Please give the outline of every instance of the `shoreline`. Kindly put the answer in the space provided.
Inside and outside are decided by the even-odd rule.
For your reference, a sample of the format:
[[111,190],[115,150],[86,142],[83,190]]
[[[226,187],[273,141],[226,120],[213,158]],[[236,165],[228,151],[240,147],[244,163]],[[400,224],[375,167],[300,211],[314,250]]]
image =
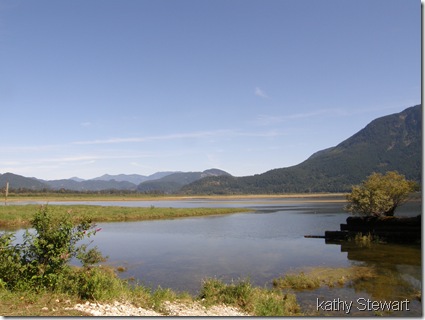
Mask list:
[[[82,299],[75,295],[64,293],[44,291],[36,297],[30,292],[10,292],[6,294],[5,288],[0,288],[0,295],[3,295],[4,303],[0,308],[0,315],[7,316],[106,316],[112,317],[123,316],[197,316],[222,316],[233,317],[237,316],[252,317],[260,316],[285,317],[291,316],[302,317],[344,316],[367,317],[380,315],[389,316],[420,316],[421,292],[407,291],[398,299],[387,297],[379,297],[371,298],[366,295],[366,291],[357,293],[352,296],[341,298],[319,295],[311,301],[306,301],[298,298],[306,289],[315,290],[321,289],[325,291],[343,289],[350,283],[359,279],[373,279],[379,275],[373,268],[366,266],[336,267],[324,267],[318,266],[298,270],[294,273],[287,273],[276,279],[278,283],[271,288],[252,286],[245,280],[229,284],[210,278],[212,291],[208,291],[202,296],[196,296],[185,293],[178,293],[170,289],[159,289],[152,291],[143,288],[142,291],[124,287],[108,298],[88,299]],[[237,288],[244,290],[248,305],[236,299],[238,292]],[[276,309],[261,308],[264,302],[272,303]],[[277,309],[282,306],[282,301],[286,301],[282,309]],[[292,281],[295,277],[300,281]],[[156,296],[155,292],[161,293]]]
[[[73,221],[78,221],[85,216],[89,216],[94,223],[113,222],[128,222],[137,221],[158,220],[219,215],[232,214],[252,211],[251,209],[243,208],[165,208],[152,206],[150,207],[133,207],[109,206],[78,204],[73,205],[63,204],[47,204],[47,207],[56,212],[60,210],[65,211],[73,217]],[[0,231],[3,229],[9,229],[24,228],[29,226],[33,215],[38,209],[45,205],[33,204],[15,205],[0,206]]]
[[[264,194],[230,195],[195,195],[191,196],[183,195],[168,195],[160,196],[142,195],[138,196],[130,195],[109,195],[93,194],[81,195],[77,194],[61,195],[52,194],[44,195],[43,194],[23,196],[17,195],[13,195],[8,197],[7,201],[3,201],[3,203],[13,203],[33,201],[45,201],[66,202],[89,201],[99,201],[112,202],[127,201],[131,202],[140,201],[180,201],[203,200],[239,200],[262,199],[292,199],[300,201],[301,199],[311,201],[313,201],[309,199],[322,198],[315,201],[325,201],[340,202],[345,201],[345,197],[346,193],[312,193],[306,194],[298,193],[296,194]],[[341,198],[339,199],[325,199],[327,198]]]

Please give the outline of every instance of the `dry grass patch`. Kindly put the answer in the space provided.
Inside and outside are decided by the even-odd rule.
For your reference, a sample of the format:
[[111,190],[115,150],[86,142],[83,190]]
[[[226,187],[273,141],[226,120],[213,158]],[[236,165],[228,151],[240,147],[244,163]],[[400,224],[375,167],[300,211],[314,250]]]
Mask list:
[[0,291],[0,316],[16,316],[20,317],[33,316],[41,316],[45,317],[58,316],[83,316],[87,313],[75,310],[66,310],[65,308],[74,306],[79,301],[74,297],[64,294],[45,292],[40,292],[36,293],[32,292],[12,292],[2,289]]
[[316,289],[324,285],[329,287],[342,286],[351,281],[362,280],[366,280],[377,277],[377,275],[373,268],[361,266],[354,266],[350,267],[344,268],[320,267],[306,268],[302,271],[298,273],[290,273],[273,280],[273,284],[274,288],[299,290]]

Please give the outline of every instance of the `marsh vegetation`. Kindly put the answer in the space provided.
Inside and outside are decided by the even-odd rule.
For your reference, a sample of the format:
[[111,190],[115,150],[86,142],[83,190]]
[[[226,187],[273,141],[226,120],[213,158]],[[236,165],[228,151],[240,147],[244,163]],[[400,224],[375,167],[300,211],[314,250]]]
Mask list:
[[[63,206],[65,205],[49,205],[49,209],[56,212],[67,211],[73,223],[77,223],[87,216],[94,222],[104,222],[137,221],[151,220],[170,219],[186,217],[193,217],[215,215],[236,213],[237,212],[246,212],[251,210],[240,208],[161,208],[153,206],[147,207],[131,207],[109,206],[77,205]],[[29,227],[34,213],[40,208],[40,205],[28,204],[30,205],[16,205],[0,206],[0,228],[9,229],[13,229],[25,227]]]

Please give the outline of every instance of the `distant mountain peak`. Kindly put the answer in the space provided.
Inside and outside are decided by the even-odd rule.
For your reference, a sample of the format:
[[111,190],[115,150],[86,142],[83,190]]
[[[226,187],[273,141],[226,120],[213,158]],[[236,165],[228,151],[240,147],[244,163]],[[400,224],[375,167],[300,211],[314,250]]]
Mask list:
[[209,169],[202,172],[208,175],[215,176],[231,175],[229,173],[220,169],[214,168]]
[[153,174],[148,176],[136,174],[121,174],[115,175],[105,174],[99,177],[91,179],[91,180],[96,181],[109,181],[128,182],[132,183],[136,185],[146,181],[158,179],[159,179],[175,172],[157,172]]
[[69,178],[69,180],[74,180],[72,181],[81,182],[86,180],[84,179],[82,179],[78,177],[73,177]]
[[110,181],[125,182],[129,182],[134,184],[137,185],[142,182],[146,180],[147,178],[146,176],[135,174],[121,174],[115,175],[105,174],[101,176],[96,178],[90,179],[92,181]]
[[193,182],[201,179],[206,177],[215,176],[213,177],[226,175],[231,176],[230,174],[222,170],[218,169],[209,169],[202,172],[175,172],[159,179],[152,180],[143,182],[138,186],[138,190],[142,192],[154,192],[171,193],[176,192],[182,187]]

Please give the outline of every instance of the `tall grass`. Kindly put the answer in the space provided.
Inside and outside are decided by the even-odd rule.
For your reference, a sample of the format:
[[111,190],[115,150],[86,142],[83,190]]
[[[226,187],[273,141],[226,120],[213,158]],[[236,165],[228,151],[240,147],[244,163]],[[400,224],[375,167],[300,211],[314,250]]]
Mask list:
[[[380,241],[379,237],[370,233],[366,234],[364,234],[361,232],[359,232],[352,238],[350,240],[355,242],[358,246],[363,247],[371,247],[372,243],[376,243],[380,242]],[[393,217],[387,217],[390,218],[395,218]]]
[[321,282],[318,278],[307,275],[303,272],[297,274],[288,274],[283,277],[278,278],[273,280],[273,286],[277,288],[286,289],[302,290],[309,289],[315,289],[320,287]]
[[297,303],[295,294],[285,293],[281,290],[276,290],[257,287],[253,287],[248,280],[242,280],[236,283],[226,284],[219,280],[215,279],[209,279],[204,282],[199,298],[206,305],[210,305],[223,304],[235,306],[248,313],[258,316],[289,316],[300,315],[300,307]]

